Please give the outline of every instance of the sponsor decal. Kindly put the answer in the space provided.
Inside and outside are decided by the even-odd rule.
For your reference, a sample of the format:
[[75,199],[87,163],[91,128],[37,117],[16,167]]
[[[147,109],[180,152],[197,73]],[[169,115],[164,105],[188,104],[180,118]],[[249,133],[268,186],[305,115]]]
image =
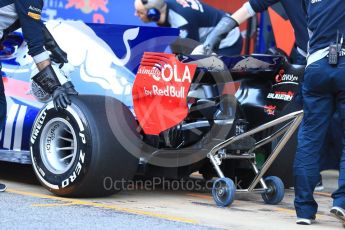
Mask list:
[[285,72],[282,68],[277,75],[275,79],[276,83],[287,82],[298,82],[299,77],[292,74],[285,74]]
[[30,10],[37,13],[41,14],[42,12],[42,10],[36,7],[30,6],[29,5],[29,10]]
[[[54,37],[59,43],[60,47],[67,47],[65,50],[68,54],[69,63],[79,70],[79,77],[85,82],[94,83],[106,90],[109,90],[116,95],[130,95],[131,89],[131,85],[130,78],[134,79],[134,74],[127,70],[125,66],[130,60],[132,56],[132,51],[129,43],[138,38],[139,32],[139,27],[131,28],[125,31],[122,37],[124,47],[126,48],[125,52],[121,58],[117,56],[108,44],[92,30],[89,26],[82,22],[66,21],[58,24],[54,21],[51,21],[46,24],[51,28],[55,28],[51,32]],[[69,34],[69,39],[66,39],[64,34]]]
[[41,19],[41,15],[39,14],[34,13],[30,12],[28,12],[28,16],[36,20],[40,20]]
[[34,144],[37,138],[40,133],[40,131],[45,120],[47,114],[46,111],[47,110],[43,110],[39,116],[38,117],[32,132],[31,137],[31,143]]
[[[78,19],[89,22],[98,23],[105,23],[107,18],[109,22],[110,5],[109,0],[45,0],[44,20],[45,19],[47,21],[60,18],[61,17],[64,19]],[[81,17],[79,11],[82,15]]]
[[81,9],[84,13],[89,13],[93,11],[97,11],[100,10],[106,13],[110,12],[109,11],[108,6],[107,8],[108,0],[68,0],[66,5],[65,8],[71,8],[73,7],[77,9]]
[[265,105],[264,108],[264,112],[268,114],[269,115],[275,116],[273,115],[275,115],[276,107],[277,106],[271,105]]
[[[177,65],[164,64],[161,70],[156,67],[148,67],[144,66],[140,67],[137,74],[141,75],[145,75],[149,76],[157,82],[157,83],[162,82],[171,83],[169,82],[181,83],[186,82],[191,83],[191,76],[190,69],[188,65],[184,66],[183,74],[180,76],[177,71]],[[173,85],[159,86],[154,83],[150,85],[150,89],[144,88],[145,95],[150,96],[162,96],[182,98],[186,98],[185,86]]]
[[187,115],[188,111],[187,102],[187,94],[196,70],[197,64],[187,64],[179,62],[173,54],[154,53],[146,52],[143,57],[134,82],[132,93],[133,96],[134,110],[139,122],[145,133],[155,135],[182,122]]
[[[83,13],[88,14],[92,13],[93,13],[93,23],[105,23],[105,17],[104,13],[109,13],[108,2],[108,0],[68,0],[66,5],[65,6],[66,10],[67,9],[73,8],[81,10]],[[98,13],[94,13],[92,12],[96,12]]]
[[286,92],[281,92],[277,91],[273,93],[269,93],[267,97],[269,99],[281,100],[286,101],[291,101],[294,95],[294,92],[290,91]]

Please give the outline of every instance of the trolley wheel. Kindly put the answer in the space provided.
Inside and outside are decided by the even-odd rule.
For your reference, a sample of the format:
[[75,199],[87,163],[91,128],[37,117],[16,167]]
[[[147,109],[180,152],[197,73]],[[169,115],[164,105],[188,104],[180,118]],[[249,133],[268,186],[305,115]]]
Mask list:
[[229,178],[219,178],[213,183],[212,194],[215,201],[218,206],[224,207],[228,206],[234,201],[234,197],[236,189],[234,182]]
[[282,181],[279,177],[274,176],[270,176],[266,178],[265,177],[265,182],[269,190],[269,192],[263,193],[262,196],[263,199],[266,204],[268,204],[275,205],[279,203],[283,200],[285,191],[284,185]]

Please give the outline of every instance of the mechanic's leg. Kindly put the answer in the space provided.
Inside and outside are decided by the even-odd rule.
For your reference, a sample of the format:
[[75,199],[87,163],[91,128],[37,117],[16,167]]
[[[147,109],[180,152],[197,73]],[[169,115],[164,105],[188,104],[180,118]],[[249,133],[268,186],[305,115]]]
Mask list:
[[342,154],[340,158],[338,189],[332,194],[333,202],[333,206],[339,207],[345,210],[345,138],[344,134],[345,130],[345,78],[345,57],[341,57],[339,61],[338,68],[335,69],[332,76],[335,80],[334,86],[336,90],[337,96],[337,107],[339,114],[342,126]]
[[329,124],[329,120],[333,110],[333,98],[330,92],[331,88],[331,81],[327,71],[325,71],[324,65],[329,65],[323,59],[307,67],[304,77],[304,83],[302,89],[304,113],[303,120],[299,129],[297,150],[294,165],[295,191],[295,205],[297,216],[298,218],[315,219],[318,206],[313,196],[313,192],[320,178],[319,165],[320,153]]
[[[4,89],[3,80],[1,76],[0,87],[0,131],[2,130],[5,124],[7,108],[6,98],[4,93]],[[0,192],[2,192],[6,190],[6,185],[0,183]],[[0,76],[2,75],[1,70],[1,63],[0,66]]]
[[243,39],[241,35],[238,40],[232,46],[221,49],[215,50],[215,54],[216,53],[219,55],[229,56],[233,56],[240,55],[242,51],[243,41]]
[[343,137],[342,130],[342,121],[341,123],[339,108],[337,108],[330,122],[330,126],[327,134],[324,149],[321,154],[320,169],[321,172],[325,170],[338,170],[342,151],[342,135]]

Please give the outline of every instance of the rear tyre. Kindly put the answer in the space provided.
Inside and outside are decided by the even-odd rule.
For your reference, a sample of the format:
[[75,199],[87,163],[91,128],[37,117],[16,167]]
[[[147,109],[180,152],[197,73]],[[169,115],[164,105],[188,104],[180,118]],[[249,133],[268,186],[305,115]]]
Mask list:
[[[130,180],[136,172],[138,164],[138,159],[128,151],[127,144],[123,144],[119,139],[119,135],[126,135],[126,138],[133,140],[133,145],[138,144],[138,134],[136,130],[137,126],[135,119],[127,107],[117,100],[110,97],[90,95],[81,95],[72,97],[72,105],[68,106],[65,110],[55,110],[52,102],[48,103],[39,113],[36,119],[32,130],[30,146],[33,168],[40,182],[49,190],[57,195],[78,197],[103,196],[112,194],[124,188],[126,181]],[[113,107],[118,114],[111,114],[111,121],[122,119],[118,123],[123,124],[115,131],[109,127],[109,114],[107,114],[107,106]]]

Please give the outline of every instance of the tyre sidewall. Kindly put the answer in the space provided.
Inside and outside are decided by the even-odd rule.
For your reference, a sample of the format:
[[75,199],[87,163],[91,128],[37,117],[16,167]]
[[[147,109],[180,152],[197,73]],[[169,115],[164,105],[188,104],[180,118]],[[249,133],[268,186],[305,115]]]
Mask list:
[[[50,190],[54,190],[54,193],[61,194],[68,193],[68,190],[75,190],[87,173],[91,159],[91,152],[89,147],[91,142],[91,137],[89,127],[85,118],[76,106],[68,106],[66,110],[55,110],[53,103],[48,103],[40,112],[35,120],[31,134],[30,143],[30,149],[33,167],[36,174],[39,178],[42,184]],[[75,133],[77,144],[76,156],[70,168],[65,172],[61,174],[56,174],[50,171],[44,164],[40,153],[42,148],[46,150],[50,146],[41,147],[42,132],[46,124],[52,119],[57,117],[64,119],[71,125]]]

